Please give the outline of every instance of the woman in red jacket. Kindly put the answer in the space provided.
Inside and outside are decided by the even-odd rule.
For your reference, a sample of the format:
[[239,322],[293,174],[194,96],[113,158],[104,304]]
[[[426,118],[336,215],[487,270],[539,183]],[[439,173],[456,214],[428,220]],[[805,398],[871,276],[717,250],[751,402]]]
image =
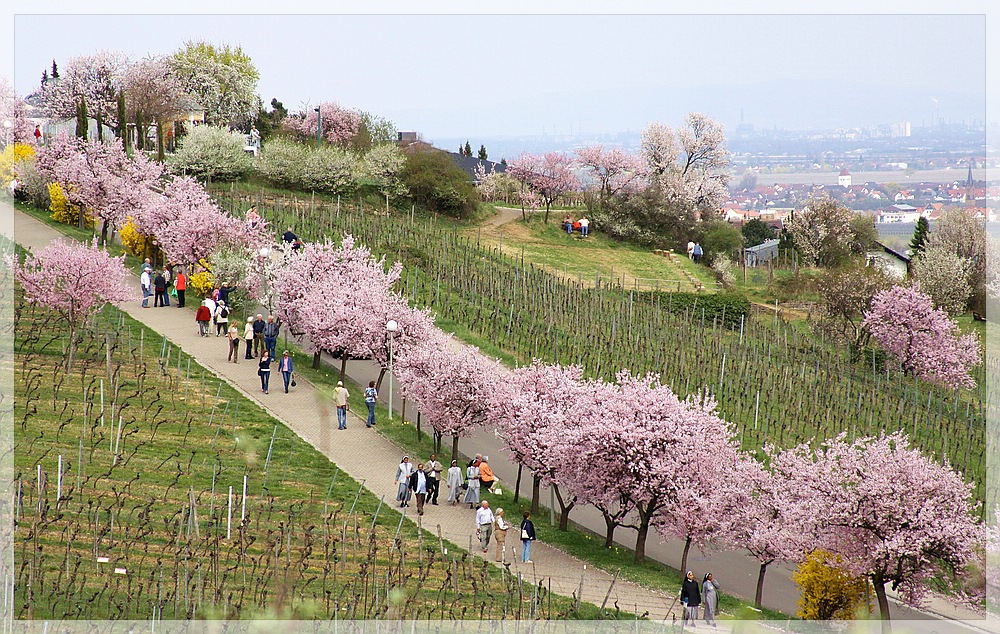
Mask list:
[[185,305],[185,295],[187,279],[182,268],[177,274],[175,280],[175,289],[177,293],[178,304],[178,308],[183,308]]
[[199,326],[199,334],[203,337],[208,336],[209,332],[209,326],[212,316],[210,308],[204,303],[197,310],[195,318]]

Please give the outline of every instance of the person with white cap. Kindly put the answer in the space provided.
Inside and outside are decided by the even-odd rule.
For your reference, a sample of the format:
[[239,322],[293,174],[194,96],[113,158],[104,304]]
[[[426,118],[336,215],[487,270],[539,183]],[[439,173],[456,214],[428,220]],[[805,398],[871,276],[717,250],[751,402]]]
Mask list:
[[413,473],[413,466],[409,461],[409,457],[404,455],[397,469],[397,473],[394,481],[398,484],[397,499],[400,507],[406,507],[410,497],[410,477]]
[[342,381],[338,381],[337,386],[334,391],[334,395],[337,409],[338,429],[343,430],[347,428],[347,412],[349,408],[348,402],[349,394]]
[[693,572],[689,570],[682,585],[680,596],[681,603],[684,607],[684,625],[687,625],[690,620],[690,626],[695,626],[698,616],[698,611],[701,601],[701,593]]
[[253,355],[254,330],[253,327],[254,319],[252,316],[247,318],[247,321],[245,326],[243,335],[245,342],[245,359],[250,360],[254,358]]
[[220,299],[216,310],[216,314],[217,336],[220,336],[228,331],[228,326],[229,308],[224,300]]

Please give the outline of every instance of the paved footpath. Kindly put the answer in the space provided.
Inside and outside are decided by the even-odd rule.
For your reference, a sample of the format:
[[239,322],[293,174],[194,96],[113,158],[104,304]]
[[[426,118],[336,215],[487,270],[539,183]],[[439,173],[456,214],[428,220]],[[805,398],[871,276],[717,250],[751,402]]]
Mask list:
[[[169,308],[141,308],[138,302],[123,307],[126,312],[162,335],[272,414],[373,493],[395,501],[396,485],[393,480],[403,450],[375,431],[365,428],[363,420],[350,412],[347,431],[336,430],[335,415],[312,385],[301,378],[292,393],[284,394],[279,372],[273,372],[269,395],[261,393],[255,363],[241,358],[238,364],[228,363],[226,337],[199,337],[192,310],[178,310],[173,303]],[[528,581],[550,583],[553,591],[566,596],[582,592],[582,599],[600,606],[611,589],[606,605],[649,615],[653,621],[681,619],[681,609],[671,596],[621,580],[614,581],[613,576],[540,541],[532,545],[533,564],[522,564],[509,547],[506,557],[513,573],[524,575]],[[434,533],[439,525],[444,538],[467,549],[474,539],[474,515],[466,506],[426,505],[421,525]],[[695,549],[691,552],[692,568],[713,570],[725,589],[734,589],[727,577],[740,576],[741,586],[755,580],[756,563],[737,553],[717,553],[705,557]],[[0,219],[7,220],[13,215],[16,240],[25,247],[38,250],[63,235],[0,200]],[[506,487],[513,487],[516,469],[499,450],[497,439],[485,431],[462,443],[466,453],[473,447],[491,456],[490,464]],[[788,578],[788,569],[769,570],[765,593],[778,600],[764,602],[794,614],[797,591]],[[978,630],[977,615],[943,600],[932,603],[933,616],[893,605],[893,619],[922,619],[940,617],[965,621]],[[651,557],[678,566],[678,544],[655,544],[655,540],[648,545]],[[571,518],[601,534],[604,520],[585,509],[574,510]],[[348,374],[363,384],[374,377],[375,369],[359,361],[348,365]],[[515,526],[509,534],[519,552],[516,525],[518,518],[513,518]],[[524,475],[521,492],[530,491],[530,475]],[[470,551],[481,557],[477,543]],[[0,221],[0,231],[12,223]],[[448,488],[442,483],[443,499]],[[536,522],[548,521],[543,515]],[[138,291],[138,276],[133,280]],[[488,555],[492,562],[494,549]]]

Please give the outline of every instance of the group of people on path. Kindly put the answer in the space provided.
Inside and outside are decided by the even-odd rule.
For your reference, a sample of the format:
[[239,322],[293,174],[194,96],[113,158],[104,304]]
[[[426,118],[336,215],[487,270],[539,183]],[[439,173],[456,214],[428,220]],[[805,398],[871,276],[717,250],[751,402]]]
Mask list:
[[572,218],[571,214],[566,214],[563,220],[562,225],[567,232],[568,235],[572,235],[574,230],[579,231],[582,238],[586,238],[589,234],[589,221],[585,216],[575,221]]
[[[496,562],[505,561],[506,532],[512,527],[506,520],[502,507],[493,512],[488,501],[479,499],[481,489],[490,490],[497,481],[488,464],[488,456],[477,454],[467,467],[464,474],[457,460],[453,460],[445,475],[442,463],[432,454],[428,462],[413,464],[408,456],[404,455],[397,469],[394,481],[397,486],[397,501],[401,508],[409,506],[411,498],[415,498],[417,515],[422,517],[427,500],[434,505],[439,505],[441,479],[444,474],[450,491],[446,500],[453,506],[459,504],[459,497],[463,495],[463,502],[476,509],[475,523],[476,533],[485,554],[492,538],[496,545]],[[536,539],[534,527],[529,512],[524,512],[521,524],[522,562],[531,564],[530,555],[531,542]]]
[[140,283],[143,297],[141,305],[144,309],[149,307],[148,300],[150,296],[154,297],[153,307],[170,307],[171,286],[176,294],[178,308],[184,308],[184,303],[187,279],[182,268],[177,270],[176,276],[171,268],[165,264],[160,271],[154,271],[149,258],[146,258],[141,268]]
[[712,573],[707,573],[700,588],[695,578],[693,571],[688,570],[682,584],[680,595],[680,600],[684,610],[684,624],[694,626],[698,618],[699,607],[704,606],[704,620],[711,626],[716,627],[715,617],[718,613],[719,585],[715,580]]

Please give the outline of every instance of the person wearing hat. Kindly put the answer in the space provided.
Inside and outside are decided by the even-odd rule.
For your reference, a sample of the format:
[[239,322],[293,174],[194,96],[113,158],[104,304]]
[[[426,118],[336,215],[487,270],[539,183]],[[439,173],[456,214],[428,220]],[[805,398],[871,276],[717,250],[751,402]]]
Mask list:
[[397,497],[400,507],[406,507],[410,497],[410,476],[414,473],[413,466],[409,461],[409,457],[404,455],[397,469],[397,473],[395,478],[395,482],[398,486]]
[[349,392],[344,386],[342,381],[338,381],[337,386],[334,391],[334,395],[337,409],[338,429],[342,430],[347,428],[347,412],[349,408],[348,402]]
[[704,578],[702,586],[702,590],[704,602],[704,619],[710,625],[716,627],[715,616],[718,612],[719,585],[715,580],[712,573],[707,573]]
[[681,602],[684,607],[684,620],[683,624],[687,625],[689,620],[692,626],[696,625],[698,615],[698,611],[701,601],[701,593],[693,572],[689,570],[682,585],[680,596]]
[[503,562],[505,558],[505,542],[507,531],[511,526],[504,517],[504,509],[498,508],[495,513],[494,532],[494,537],[496,545],[496,562]]
[[459,497],[462,491],[463,479],[462,470],[457,460],[452,460],[451,465],[447,472],[447,483],[449,487],[449,494],[446,501],[453,505],[457,505],[459,501]]
[[216,316],[217,336],[220,336],[228,330],[228,326],[229,308],[224,300],[220,299],[216,309]]
[[253,328],[254,318],[248,316],[243,335],[245,342],[245,359],[249,360],[253,359],[253,352],[254,332]]

